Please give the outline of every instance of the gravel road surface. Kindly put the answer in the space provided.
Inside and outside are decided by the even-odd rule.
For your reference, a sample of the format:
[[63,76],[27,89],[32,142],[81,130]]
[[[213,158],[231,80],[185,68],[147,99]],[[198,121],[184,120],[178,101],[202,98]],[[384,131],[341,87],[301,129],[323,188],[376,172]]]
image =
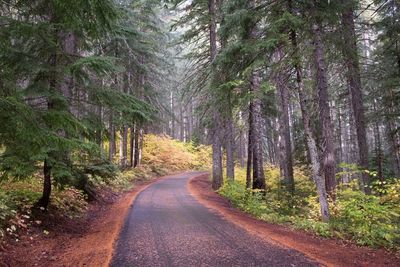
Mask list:
[[318,264],[300,253],[261,239],[249,233],[245,230],[228,221],[214,211],[205,207],[192,197],[186,186],[189,179],[200,174],[193,172],[168,177],[151,185],[138,195],[131,208],[119,237],[110,267],[125,266],[238,266],[318,266]]

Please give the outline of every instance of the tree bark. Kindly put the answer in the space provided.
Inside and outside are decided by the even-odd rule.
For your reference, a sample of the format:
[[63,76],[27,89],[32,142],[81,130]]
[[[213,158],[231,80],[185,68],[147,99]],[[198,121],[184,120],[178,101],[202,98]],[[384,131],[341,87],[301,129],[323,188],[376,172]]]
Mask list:
[[400,176],[400,134],[397,128],[398,128],[396,124],[396,120],[397,119],[393,118],[393,114],[396,114],[395,107],[396,109],[396,105],[394,101],[395,97],[395,95],[392,88],[388,89],[388,94],[387,98],[389,99],[389,104],[386,108],[387,135],[390,143],[392,157],[393,159],[393,170],[396,178]]
[[128,128],[125,126],[123,126],[121,130],[120,150],[120,164],[121,168],[125,168],[127,165],[127,154],[128,136]]
[[[64,101],[54,101],[53,97],[47,98],[47,107],[49,111],[65,111],[73,113],[71,102],[72,104],[72,99],[74,83],[71,75],[65,73],[61,78],[61,82],[57,82],[58,75],[55,71],[49,81],[49,86],[50,90],[62,97]],[[77,36],[72,32],[56,31],[56,36],[54,36],[60,46],[62,53],[59,57],[55,54],[50,56],[50,65],[55,69],[59,66],[68,66],[74,61],[73,57],[76,56],[77,50]],[[48,159],[45,159],[43,170],[44,179],[42,195],[37,204],[42,207],[47,208],[50,201],[51,187],[51,179],[52,167]],[[54,160],[64,161],[65,165],[71,165],[70,151],[63,149],[60,151],[55,151],[46,155]],[[62,128],[57,130],[56,134],[60,137],[67,138],[68,133]],[[52,17],[51,21],[55,19]]]
[[325,179],[326,189],[329,195],[334,199],[334,193],[336,185],[335,174],[335,164],[334,143],[333,130],[330,113],[328,89],[325,59],[324,58],[324,51],[322,37],[321,26],[317,23],[312,24],[312,30],[314,38],[313,42],[314,50],[314,62],[316,70],[316,87],[318,95],[319,113],[319,118],[321,123],[323,140],[321,147],[323,147],[323,167]]
[[184,142],[185,140],[185,128],[184,117],[184,113],[182,105],[184,104],[180,103],[179,113],[180,117],[180,141]]
[[172,90],[170,95],[171,99],[171,113],[172,111],[171,118],[171,136],[174,140],[176,138],[175,121],[176,120],[175,115],[175,100],[173,91]]
[[130,151],[129,149],[130,155],[129,154],[130,162],[130,167],[133,167],[134,165],[134,158],[135,140],[135,135],[134,126],[131,126],[130,129]]
[[233,122],[232,121],[231,114],[228,114],[228,116],[226,120],[226,168],[227,179],[233,182],[234,178],[234,174],[235,160],[234,155],[235,150],[234,149],[235,145],[234,134]]
[[244,131],[245,130],[241,129],[239,131],[239,143],[238,156],[240,167],[243,168],[245,167],[245,140]]
[[249,120],[248,135],[248,143],[247,162],[246,181],[246,187],[247,189],[251,188],[252,180],[252,164],[253,154],[252,135],[252,129],[253,131],[252,122],[252,114],[253,106],[252,102],[250,102],[249,109],[249,117],[248,122]]
[[[222,143],[221,132],[219,126],[221,123],[221,115],[216,107],[214,110],[213,117],[214,123],[212,131],[212,155],[213,161],[212,172],[212,188],[215,190],[219,189],[223,184],[222,163]],[[209,31],[210,53],[210,58],[211,64],[214,62],[217,54],[216,31],[216,0],[208,0],[208,8],[210,20],[209,25]]]
[[[382,163],[383,159],[381,141],[381,137],[380,133],[379,124],[378,120],[375,120],[374,125],[374,134],[375,152],[377,168],[377,175],[380,181],[384,181],[383,173],[382,168]],[[374,99],[373,102],[373,108],[375,113],[377,112],[376,103],[376,99]]]
[[48,206],[50,202],[51,188],[51,172],[52,168],[51,167],[48,163],[48,160],[46,159],[44,160],[43,171],[43,178],[44,178],[42,195],[37,204],[40,207],[47,209]]
[[133,166],[134,168],[139,166],[140,164],[140,140],[141,130],[138,124],[135,124],[135,134],[134,141],[135,145],[134,150],[134,164]]
[[[277,69],[273,76],[273,80],[277,91],[279,107],[280,111],[279,120],[279,137],[278,141],[279,153],[279,158],[281,174],[283,178],[282,183],[289,191],[293,193],[295,189],[293,170],[292,147],[289,118],[289,94],[282,70]],[[283,57],[283,52],[281,47],[279,47],[275,53],[275,60],[277,64]]]
[[253,156],[253,189],[258,189],[265,190],[266,188],[263,161],[263,155],[262,128],[261,101],[258,96],[260,93],[261,77],[260,70],[253,70],[251,75],[250,90],[253,94],[253,99],[251,100],[252,110],[252,117],[251,115],[252,123],[252,132],[251,136],[252,140]]
[[115,137],[115,128],[113,120],[113,115],[111,110],[110,118],[109,129],[110,140],[109,141],[109,160],[112,161],[113,161],[114,156],[116,148]]
[[370,175],[364,171],[369,169],[368,158],[368,148],[366,134],[366,126],[363,103],[363,99],[360,74],[358,50],[357,47],[357,40],[355,32],[354,19],[354,13],[352,4],[347,4],[347,7],[342,14],[341,22],[342,21],[343,40],[344,42],[342,50],[347,70],[347,79],[351,96],[351,100],[357,136],[358,148],[359,164],[363,171],[362,174],[362,183],[365,193],[369,194],[371,193],[370,184]]
[[[258,189],[265,190],[266,188],[265,177],[264,172],[263,151],[262,118],[261,87],[261,69],[253,69],[251,73],[250,80],[250,86],[249,91],[252,98],[250,102],[251,110],[251,135],[253,167],[253,189]],[[251,42],[259,38],[258,34],[258,30],[257,25],[255,20],[251,26],[250,24],[249,33],[249,38]],[[249,3],[249,8],[255,8],[256,2],[255,0],[251,0]]]
[[[311,125],[310,114],[307,109],[307,101],[305,97],[304,91],[304,87],[302,71],[299,51],[297,43],[296,33],[294,29],[290,29],[290,37],[294,51],[294,55],[295,59],[294,67],[296,72],[296,76],[297,88],[302,116],[303,125],[306,138],[307,147],[309,152],[311,164],[312,176],[317,188],[318,195],[319,199],[321,216],[322,220],[328,221],[330,216],[329,207],[324,179],[323,180],[322,173],[320,159],[319,159],[317,147],[314,135],[312,131]],[[292,4],[292,0],[288,0],[289,8],[290,11],[293,15]]]

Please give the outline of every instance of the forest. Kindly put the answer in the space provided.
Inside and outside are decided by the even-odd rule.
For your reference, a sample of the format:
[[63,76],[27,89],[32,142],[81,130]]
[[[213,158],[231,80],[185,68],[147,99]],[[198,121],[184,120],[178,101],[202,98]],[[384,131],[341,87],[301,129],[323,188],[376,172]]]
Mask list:
[[[400,239],[400,0],[162,0],[2,0],[0,4],[0,198],[0,239],[17,231],[12,222],[29,208],[44,213],[78,195],[83,202],[98,201],[100,188],[130,183],[132,177],[165,175],[181,170],[209,170],[212,189],[243,211],[270,223],[287,225],[325,237],[343,239],[362,245],[398,250]],[[62,194],[70,189],[75,195]]]

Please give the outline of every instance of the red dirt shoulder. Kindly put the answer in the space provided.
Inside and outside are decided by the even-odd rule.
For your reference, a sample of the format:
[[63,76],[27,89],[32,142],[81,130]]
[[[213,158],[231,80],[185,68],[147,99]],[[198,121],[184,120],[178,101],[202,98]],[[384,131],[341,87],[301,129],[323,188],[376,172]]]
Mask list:
[[255,218],[233,207],[228,200],[212,191],[208,175],[203,175],[192,178],[188,184],[188,189],[197,200],[207,207],[217,211],[228,220],[245,229],[251,233],[271,242],[296,250],[321,263],[327,266],[363,266],[368,267],[391,266],[396,267],[400,266],[400,258],[392,253],[382,249],[375,249],[364,247],[360,247],[353,244],[344,243],[339,240],[331,239],[324,239],[303,231],[297,231],[281,225],[270,224]]

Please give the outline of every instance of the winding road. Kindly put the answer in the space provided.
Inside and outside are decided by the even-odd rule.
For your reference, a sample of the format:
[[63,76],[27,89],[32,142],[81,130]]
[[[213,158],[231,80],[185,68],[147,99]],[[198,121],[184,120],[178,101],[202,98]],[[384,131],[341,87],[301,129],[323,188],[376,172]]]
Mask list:
[[149,186],[138,195],[131,208],[119,237],[110,267],[125,266],[238,266],[318,266],[320,265],[297,251],[285,248],[264,240],[249,233],[245,230],[228,221],[220,215],[204,206],[192,197],[186,186],[189,179],[200,173],[192,172],[167,177]]

